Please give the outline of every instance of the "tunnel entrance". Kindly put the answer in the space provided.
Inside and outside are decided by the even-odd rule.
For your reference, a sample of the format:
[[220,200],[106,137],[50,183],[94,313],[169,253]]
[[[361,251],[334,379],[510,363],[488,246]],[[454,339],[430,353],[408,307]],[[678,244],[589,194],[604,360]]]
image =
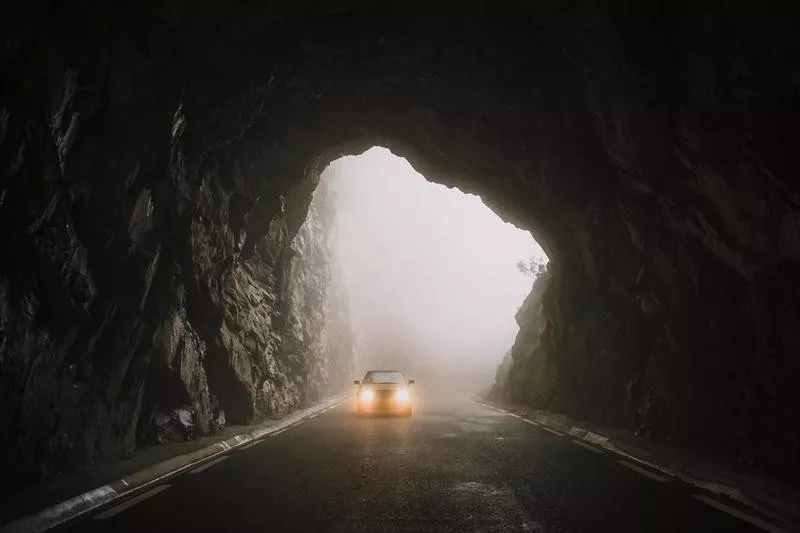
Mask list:
[[501,220],[479,197],[429,181],[406,160],[381,147],[372,147],[359,155],[343,157],[332,162],[322,174],[308,213],[326,232],[332,285],[347,296],[350,329],[360,342],[360,359],[354,363],[359,376],[366,368],[395,368],[419,375],[427,375],[476,389],[491,385],[496,368],[511,347],[519,328],[513,317],[531,288],[535,273],[519,267],[523,264],[546,264],[547,256],[529,233]]
[[[546,364],[514,368],[517,402],[675,442],[780,476],[800,477],[800,431],[793,424],[800,404],[796,283],[800,269],[800,163],[791,140],[800,137],[796,28],[792,17],[754,17],[750,11],[670,2],[628,18],[581,2],[476,2],[445,9],[409,2],[388,7],[374,3],[232,3],[150,2],[117,9],[92,0],[66,9],[50,1],[8,12],[9,34],[0,69],[8,83],[0,104],[0,216],[4,254],[0,269],[0,414],[14,431],[0,432],[0,466],[10,474],[22,463],[58,469],[62,460],[46,451],[56,426],[90,462],[101,434],[122,450],[126,435],[136,434],[153,361],[183,352],[182,366],[160,362],[158,369],[183,375],[164,384],[186,390],[163,395],[168,402],[187,401],[210,417],[212,392],[238,420],[286,412],[339,386],[355,369],[330,364],[361,341],[337,333],[351,329],[347,312],[320,328],[318,310],[332,297],[321,290],[328,269],[314,238],[327,226],[318,212],[295,241],[321,170],[332,160],[380,144],[401,155],[433,181],[478,194],[502,218],[531,231],[552,260],[546,296],[524,306],[525,354]],[[484,308],[475,281],[458,313]],[[169,332],[169,351],[155,345],[156,331]],[[398,312],[408,293],[384,296]],[[439,252],[417,245],[402,257]],[[431,299],[450,284],[439,284],[423,296]],[[394,218],[408,223],[409,209]]]

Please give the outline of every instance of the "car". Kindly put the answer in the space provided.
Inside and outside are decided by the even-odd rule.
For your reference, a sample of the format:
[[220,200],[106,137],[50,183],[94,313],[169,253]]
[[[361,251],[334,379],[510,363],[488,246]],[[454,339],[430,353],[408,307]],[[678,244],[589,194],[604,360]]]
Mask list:
[[412,379],[407,380],[400,371],[393,370],[369,370],[362,380],[354,380],[354,384],[358,386],[356,400],[356,411],[359,415],[374,414],[392,414],[410,416],[413,411],[413,400],[410,386],[416,382]]

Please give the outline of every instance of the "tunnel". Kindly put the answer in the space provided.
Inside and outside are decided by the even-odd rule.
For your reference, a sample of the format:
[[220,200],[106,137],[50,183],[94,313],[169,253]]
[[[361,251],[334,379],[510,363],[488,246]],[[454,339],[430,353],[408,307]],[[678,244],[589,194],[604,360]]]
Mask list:
[[145,442],[148,425],[159,407],[192,404],[203,432],[213,432],[216,405],[224,406],[231,423],[242,424],[298,408],[352,376],[350,362],[321,355],[308,333],[315,328],[314,294],[298,290],[298,262],[305,251],[294,246],[324,168],[335,159],[384,145],[431,180],[478,196],[503,219],[531,232],[551,259],[546,279],[537,283],[517,318],[521,327],[501,395],[510,401],[636,432],[647,438],[685,445],[750,469],[795,481],[800,471],[798,320],[800,316],[800,239],[798,39],[793,20],[726,2],[611,2],[601,9],[592,2],[552,0],[488,2],[225,2],[147,1],[123,6],[92,0],[68,4],[38,0],[4,9],[0,130],[0,443],[4,484],[14,486],[107,458],[127,458]]

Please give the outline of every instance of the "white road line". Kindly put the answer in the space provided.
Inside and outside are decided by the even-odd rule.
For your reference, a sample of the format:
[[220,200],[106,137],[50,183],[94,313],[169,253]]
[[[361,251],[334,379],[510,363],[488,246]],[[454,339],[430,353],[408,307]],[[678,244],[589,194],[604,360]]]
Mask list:
[[591,451],[597,454],[602,454],[603,452],[601,450],[583,442],[576,440],[575,440],[570,441],[574,444]]
[[771,533],[789,533],[784,529],[760,519],[744,513],[734,508],[702,494],[693,494],[692,497],[710,506],[765,530]]
[[112,508],[93,517],[95,519],[104,520],[114,516],[139,503],[144,500],[149,498],[171,487],[171,484],[163,484],[132,498]]
[[540,429],[541,429],[559,437],[563,437],[567,436],[565,434],[547,427],[541,424]]
[[536,427],[542,427],[537,422],[523,418],[522,420],[527,423]]
[[258,439],[239,448],[239,450],[245,450],[263,442],[263,440],[259,439]]
[[274,432],[269,435],[270,437],[279,435],[285,432],[290,428],[288,427],[286,427],[282,429]]
[[634,464],[624,460],[618,460],[617,462],[622,465],[638,473],[657,481],[662,482],[666,482],[671,481],[667,478],[640,467]]
[[316,418],[319,415],[315,413],[315,414],[310,415],[308,418],[309,420],[312,419]]
[[228,458],[227,454],[226,456],[218,457],[218,458],[206,463],[199,467],[190,471],[189,474],[197,474],[223,461]]

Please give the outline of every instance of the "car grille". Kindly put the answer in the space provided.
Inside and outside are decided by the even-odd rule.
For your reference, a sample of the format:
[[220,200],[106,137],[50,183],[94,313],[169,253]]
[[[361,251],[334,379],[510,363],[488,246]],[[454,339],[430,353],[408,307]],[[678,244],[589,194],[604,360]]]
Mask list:
[[376,400],[383,403],[392,401],[396,391],[390,389],[388,390],[380,390],[376,391]]

